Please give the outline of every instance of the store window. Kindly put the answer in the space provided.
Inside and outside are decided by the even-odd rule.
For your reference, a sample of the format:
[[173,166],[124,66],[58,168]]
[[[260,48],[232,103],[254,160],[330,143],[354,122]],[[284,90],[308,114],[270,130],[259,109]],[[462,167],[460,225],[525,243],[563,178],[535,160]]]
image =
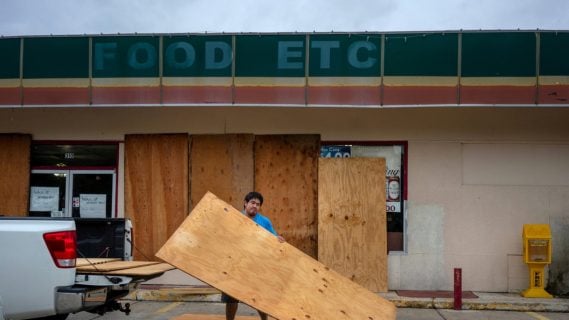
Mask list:
[[406,192],[406,156],[407,142],[379,142],[375,143],[349,142],[322,142],[321,151],[321,157],[370,157],[385,158],[386,162],[386,199],[387,233],[388,237],[387,242],[388,251],[404,251],[405,210]]
[[114,143],[100,144],[74,143],[64,144],[33,142],[31,153],[31,166],[29,216],[64,217],[105,218],[116,216],[116,193],[118,144]]

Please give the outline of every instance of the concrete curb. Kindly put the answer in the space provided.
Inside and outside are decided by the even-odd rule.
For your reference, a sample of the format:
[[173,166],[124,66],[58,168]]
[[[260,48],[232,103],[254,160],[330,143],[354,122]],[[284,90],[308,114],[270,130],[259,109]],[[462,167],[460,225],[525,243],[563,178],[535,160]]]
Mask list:
[[[531,311],[536,312],[554,312],[569,313],[569,306],[567,303],[563,304],[559,303],[523,303],[501,302],[471,302],[463,301],[462,310],[482,310],[505,311],[510,311],[527,312]],[[433,299],[429,301],[422,300],[412,301],[401,299],[387,299],[392,302],[399,308],[412,308],[435,309],[454,309],[454,304],[452,300],[444,299]]]
[[[536,299],[524,298],[517,294],[474,292],[480,298],[474,299],[463,299],[462,304],[462,310],[492,310],[496,311],[541,312],[554,312],[569,313],[569,299],[553,298],[555,299]],[[411,298],[398,296],[395,292],[379,293],[379,295],[395,304],[399,308],[415,308],[438,309],[454,309],[454,300],[447,298]]]
[[[507,311],[530,312],[546,312],[569,313],[569,299],[556,298],[552,299],[537,299],[523,298],[519,294],[474,292],[480,298],[474,299],[463,299],[462,310],[486,310]],[[162,301],[185,302],[206,302],[219,303],[221,296],[220,292],[214,288],[172,287],[168,288],[137,289],[130,293],[125,299],[139,301]],[[412,298],[399,296],[396,292],[391,291],[386,293],[379,293],[378,295],[392,302],[398,308],[448,309],[454,309],[454,304],[453,299],[445,298]]]

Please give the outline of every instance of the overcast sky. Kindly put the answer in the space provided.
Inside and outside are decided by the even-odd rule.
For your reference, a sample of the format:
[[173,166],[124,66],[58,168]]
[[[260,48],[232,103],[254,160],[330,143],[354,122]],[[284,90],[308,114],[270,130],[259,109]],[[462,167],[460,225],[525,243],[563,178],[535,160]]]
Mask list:
[[30,35],[45,35],[141,33],[264,32],[319,32],[342,31],[347,32],[370,31],[411,31],[524,29],[569,30],[569,0],[328,0],[134,0],[0,0],[0,35],[7,36]]

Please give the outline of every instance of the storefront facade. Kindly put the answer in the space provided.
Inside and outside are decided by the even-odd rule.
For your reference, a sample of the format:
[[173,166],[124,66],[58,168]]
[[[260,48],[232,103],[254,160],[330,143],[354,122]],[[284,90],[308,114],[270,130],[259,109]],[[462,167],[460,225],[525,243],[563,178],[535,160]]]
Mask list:
[[[454,268],[462,268],[465,290],[518,291],[527,288],[528,271],[521,260],[523,223],[550,223],[553,237],[553,260],[549,274],[549,287],[559,294],[568,292],[569,235],[569,87],[569,32],[451,32],[447,33],[343,34],[180,35],[6,38],[0,40],[0,131],[6,135],[22,134],[30,138],[30,190],[23,211],[58,211],[87,216],[100,214],[104,205],[105,216],[130,216],[147,208],[137,200],[144,180],[132,180],[134,166],[142,165],[134,153],[145,145],[141,138],[164,136],[157,144],[174,144],[186,149],[170,157],[181,161],[161,165],[171,170],[181,163],[182,174],[163,173],[162,185],[187,196],[175,201],[163,200],[177,216],[160,219],[165,226],[143,249],[145,255],[151,255],[193,205],[192,177],[198,174],[192,161],[192,143],[213,135],[248,141],[235,147],[252,148],[252,159],[239,160],[250,164],[260,157],[254,143],[270,145],[277,154],[301,135],[313,167],[316,158],[329,156],[380,157],[387,158],[386,182],[398,183],[398,194],[386,188],[388,230],[387,280],[389,289],[451,290]],[[34,147],[48,145],[116,146],[110,162],[70,164],[56,171],[59,160],[45,164],[34,162]],[[297,207],[308,212],[315,211],[314,169],[307,170],[307,177],[282,181],[279,193],[296,194],[299,184],[310,185],[308,194],[279,200],[286,215]],[[37,200],[50,188],[32,189],[36,176],[47,173],[66,174],[65,201],[54,210]],[[315,256],[317,231],[313,221],[287,217],[292,227],[281,225],[293,244]],[[90,178],[92,173],[111,187],[103,202],[100,191],[73,192],[74,182]],[[238,207],[240,194],[258,186],[272,192],[254,177],[233,177],[244,182],[232,200]],[[250,176],[260,176],[264,171],[253,163]],[[75,153],[60,151],[62,159],[75,157]],[[283,144],[270,142],[272,137],[282,137]],[[267,180],[274,181],[274,177],[264,173]]]

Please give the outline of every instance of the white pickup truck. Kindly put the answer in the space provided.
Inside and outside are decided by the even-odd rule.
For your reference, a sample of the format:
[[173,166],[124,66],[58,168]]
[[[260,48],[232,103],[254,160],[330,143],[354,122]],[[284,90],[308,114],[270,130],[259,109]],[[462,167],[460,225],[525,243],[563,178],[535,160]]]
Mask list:
[[[122,264],[121,268],[117,267],[104,268],[112,260],[125,260],[121,259],[77,259],[77,237],[75,220],[68,218],[16,218],[0,217],[0,320],[13,320],[39,318],[65,319],[68,314],[83,311],[88,311],[101,314],[107,311],[119,310],[129,314],[129,304],[122,305],[116,300],[125,296],[139,282],[155,277],[172,268],[168,265],[155,262],[115,261],[114,264]],[[150,269],[144,266],[153,265]]]

